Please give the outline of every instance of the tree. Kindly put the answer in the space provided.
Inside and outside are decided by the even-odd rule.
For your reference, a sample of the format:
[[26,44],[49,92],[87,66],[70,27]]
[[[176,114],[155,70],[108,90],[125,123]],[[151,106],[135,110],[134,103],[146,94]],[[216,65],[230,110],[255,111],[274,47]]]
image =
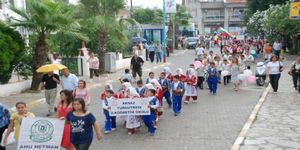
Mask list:
[[125,1],[123,0],[80,0],[81,8],[84,19],[84,21],[80,23],[86,25],[85,28],[87,32],[96,33],[95,37],[97,37],[96,42],[97,40],[97,52],[100,64],[99,65],[99,70],[102,74],[104,72],[105,60],[105,54],[107,50],[108,43],[112,43],[120,41],[127,41],[127,38],[121,25],[116,16],[121,9],[125,8]]
[[7,83],[11,77],[11,74],[14,68],[14,66],[18,65],[18,63],[22,61],[22,58],[26,55],[24,50],[25,46],[24,42],[20,34],[12,29],[0,23],[0,72],[0,83]]
[[162,10],[160,9],[141,8],[137,8],[139,9],[134,10],[133,16],[132,16],[135,20],[141,24],[161,24],[162,22]]
[[252,36],[258,36],[264,33],[263,27],[264,19],[266,14],[264,13],[267,11],[256,11],[258,12],[254,13],[247,23],[247,33]]
[[33,59],[33,77],[31,86],[31,90],[37,90],[41,79],[41,75],[35,71],[40,66],[44,65],[46,56],[47,45],[46,41],[47,37],[51,34],[60,32],[69,35],[87,40],[88,40],[84,35],[80,34],[80,24],[76,21],[72,15],[71,11],[67,5],[58,0],[27,0],[26,2],[27,6],[27,10],[23,10],[13,7],[10,9],[23,18],[21,19],[13,18],[13,22],[9,23],[13,26],[18,27],[23,27],[27,29],[38,37],[35,45]]
[[247,5],[248,10],[247,10],[244,18],[247,23],[249,19],[255,12],[259,11],[263,11],[266,10],[270,7],[271,3],[273,5],[277,5],[284,4],[290,0],[247,0],[246,7]]
[[178,49],[178,40],[177,40],[179,37],[179,26],[187,26],[189,24],[189,20],[191,17],[191,16],[188,12],[186,8],[186,7],[177,4],[176,9],[177,10],[175,14],[170,14],[170,21],[168,27],[168,31],[167,36],[168,34],[168,39],[172,39],[172,40],[168,40],[168,45],[171,50],[172,51],[173,51],[173,38],[171,38],[173,35],[173,23],[175,23],[175,49]]

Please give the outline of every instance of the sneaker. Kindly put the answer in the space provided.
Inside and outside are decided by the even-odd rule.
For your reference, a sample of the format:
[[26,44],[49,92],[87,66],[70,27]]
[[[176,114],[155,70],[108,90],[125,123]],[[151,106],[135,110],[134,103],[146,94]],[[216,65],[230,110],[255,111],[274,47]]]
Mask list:
[[110,133],[110,131],[106,131],[103,133],[108,134]]
[[150,136],[154,136],[154,133],[149,133]]
[[117,129],[115,128],[110,129],[113,131],[114,131]]
[[174,116],[178,116],[178,113],[175,113]]
[[128,132],[128,135],[132,135],[132,132]]
[[48,113],[47,115],[46,113],[46,117],[48,117],[52,116],[52,113]]
[[185,104],[189,104],[189,101],[184,101]]
[[158,125],[154,125],[154,128],[157,129],[158,127]]

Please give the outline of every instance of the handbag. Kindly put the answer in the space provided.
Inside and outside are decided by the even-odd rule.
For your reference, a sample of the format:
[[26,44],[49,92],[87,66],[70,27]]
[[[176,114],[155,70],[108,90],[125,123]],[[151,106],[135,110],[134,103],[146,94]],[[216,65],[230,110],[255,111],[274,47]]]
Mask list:
[[4,143],[4,138],[7,132],[7,130],[6,128],[2,135],[1,146],[6,147],[4,146],[12,144],[16,143],[16,140],[14,138],[14,133],[15,135],[14,131],[11,132],[7,139],[7,143],[8,144],[4,145],[3,141]]
[[280,65],[280,61],[278,61],[279,67],[279,72],[282,72],[283,71],[283,67],[284,66]]

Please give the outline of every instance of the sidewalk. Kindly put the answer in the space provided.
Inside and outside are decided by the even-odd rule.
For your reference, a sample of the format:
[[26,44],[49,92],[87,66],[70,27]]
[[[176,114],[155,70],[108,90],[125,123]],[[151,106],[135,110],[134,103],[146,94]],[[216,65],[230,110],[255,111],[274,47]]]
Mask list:
[[255,121],[251,127],[245,140],[243,146],[242,144],[240,150],[300,150],[300,95],[293,87],[291,76],[287,75],[291,64],[294,57],[284,62],[285,66],[285,69],[281,76],[279,88],[279,93],[274,93],[271,89],[267,96],[265,101],[260,110],[257,116]]
[[[14,106],[17,101],[22,101],[26,102],[29,108],[33,107],[40,104],[41,103],[45,102],[44,94],[44,90],[39,92],[27,92],[16,94],[6,97],[1,97],[1,101],[0,102],[4,104],[13,111],[15,110]],[[94,87],[99,87],[103,86],[107,82],[112,82],[118,80],[123,73],[125,68],[121,70],[116,71],[118,72],[105,74],[100,75],[99,79],[94,79],[92,83],[90,83],[90,81],[89,77],[86,77],[80,76],[79,79],[86,80],[88,89],[90,89]],[[159,63],[157,64],[156,62],[152,63],[145,61],[145,63],[143,67],[143,77],[147,77],[150,70],[150,68],[168,65],[171,63]],[[176,56],[183,54],[186,50],[177,50],[172,54],[169,57]],[[58,91],[60,91],[62,86],[58,86]],[[56,99],[58,100],[59,98],[57,95]]]

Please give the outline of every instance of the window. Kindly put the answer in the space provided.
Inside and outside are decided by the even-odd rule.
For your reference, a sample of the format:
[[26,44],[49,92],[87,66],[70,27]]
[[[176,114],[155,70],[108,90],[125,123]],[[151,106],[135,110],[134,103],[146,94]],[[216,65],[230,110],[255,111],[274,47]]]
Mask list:
[[217,19],[224,18],[224,16],[225,15],[221,14],[221,10],[219,9],[210,9],[205,11],[206,13],[206,18],[209,19]]
[[242,17],[243,13],[244,13],[244,9],[240,8],[235,8],[237,9],[233,9],[232,16],[234,18],[238,18]]

